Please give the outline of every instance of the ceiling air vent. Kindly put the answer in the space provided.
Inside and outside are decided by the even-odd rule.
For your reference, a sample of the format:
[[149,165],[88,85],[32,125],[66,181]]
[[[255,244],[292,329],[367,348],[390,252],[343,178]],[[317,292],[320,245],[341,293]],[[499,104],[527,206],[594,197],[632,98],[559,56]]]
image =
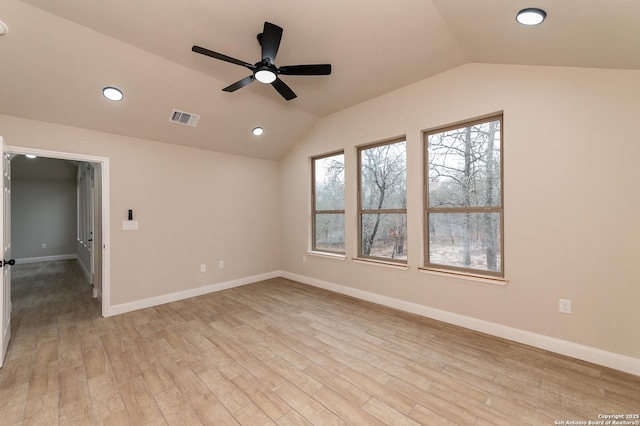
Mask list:
[[179,124],[186,125],[191,127],[195,127],[200,117],[200,116],[195,114],[184,112],[174,109],[171,114],[169,120],[171,122]]

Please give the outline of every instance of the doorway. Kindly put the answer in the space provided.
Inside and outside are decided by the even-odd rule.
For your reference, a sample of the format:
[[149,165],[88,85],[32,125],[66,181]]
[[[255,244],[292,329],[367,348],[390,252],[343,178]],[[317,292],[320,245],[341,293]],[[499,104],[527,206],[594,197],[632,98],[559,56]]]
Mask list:
[[95,219],[89,224],[84,224],[85,228],[89,230],[85,239],[90,240],[90,254],[88,258],[90,266],[90,273],[95,273],[91,280],[99,285],[98,292],[102,298],[101,309],[103,317],[111,316],[110,309],[110,242],[109,187],[109,159],[105,157],[100,157],[82,154],[70,153],[11,146],[7,145],[4,149],[6,153],[16,155],[35,155],[42,158],[46,158],[75,161],[85,165],[92,170],[90,184],[89,197],[87,203],[92,203],[92,209],[95,213]]

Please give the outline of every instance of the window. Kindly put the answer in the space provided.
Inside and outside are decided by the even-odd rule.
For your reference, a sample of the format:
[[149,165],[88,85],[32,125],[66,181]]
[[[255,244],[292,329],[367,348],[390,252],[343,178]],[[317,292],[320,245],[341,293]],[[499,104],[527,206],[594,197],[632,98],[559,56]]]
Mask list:
[[341,254],[345,254],[345,232],[344,207],[345,193],[344,154],[340,152],[312,158],[312,250]]
[[503,253],[502,148],[502,115],[500,115],[442,129],[425,132],[425,246],[425,266],[500,277],[504,276]]
[[406,263],[407,255],[406,235],[407,229],[406,174],[406,143],[404,139],[358,148],[358,187],[359,257]]

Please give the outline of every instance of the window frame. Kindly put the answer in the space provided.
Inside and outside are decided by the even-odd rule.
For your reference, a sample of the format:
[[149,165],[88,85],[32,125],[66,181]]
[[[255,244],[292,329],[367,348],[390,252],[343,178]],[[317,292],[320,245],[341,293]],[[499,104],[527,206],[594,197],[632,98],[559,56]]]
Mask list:
[[[362,219],[364,214],[404,214],[406,223],[408,220],[408,209],[381,209],[371,210],[362,208],[362,152],[368,149],[386,145],[391,145],[402,142],[405,142],[405,181],[408,185],[407,154],[407,140],[406,135],[370,144],[362,145],[357,147],[357,192],[356,196],[357,214],[357,236],[358,240],[357,245],[357,259],[362,260],[404,265],[408,265],[408,254],[406,259],[394,259],[383,257],[367,255],[363,254],[362,233]],[[408,238],[408,232],[405,233],[405,246],[407,246]],[[405,197],[407,196],[405,187]],[[407,231],[408,231],[408,222],[407,224]]]
[[[481,117],[423,131],[423,204],[424,208],[423,215],[424,269],[442,272],[457,273],[474,276],[497,278],[505,278],[504,220],[504,114],[500,112]],[[430,135],[473,126],[499,120],[500,127],[500,206],[470,207],[429,207],[429,143],[428,139]],[[500,271],[494,271],[440,264],[430,262],[429,213],[499,213],[500,222],[499,233],[499,245]]]
[[[345,180],[344,184],[346,188],[346,163],[344,150],[340,150],[316,156],[310,157],[311,163],[311,252],[325,253],[337,255],[346,255],[346,236],[345,239],[345,246],[343,250],[330,250],[319,248],[317,248],[316,235],[316,216],[326,214],[342,214],[344,219],[343,233],[346,233],[346,222],[345,209],[339,210],[318,210],[316,207],[316,160],[319,160],[340,155],[343,155],[343,162],[345,169]],[[343,208],[346,203],[346,192],[345,194],[345,199],[343,203]]]

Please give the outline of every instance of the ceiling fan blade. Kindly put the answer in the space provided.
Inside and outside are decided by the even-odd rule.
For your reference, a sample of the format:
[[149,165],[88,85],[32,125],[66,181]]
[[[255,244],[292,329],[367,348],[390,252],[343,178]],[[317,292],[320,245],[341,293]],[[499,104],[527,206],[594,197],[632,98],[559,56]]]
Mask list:
[[311,64],[309,65],[293,65],[280,67],[278,70],[279,73],[285,75],[327,75],[331,74],[331,64]]
[[255,81],[255,79],[254,75],[251,75],[221,90],[228,92],[233,92]]
[[211,50],[195,45],[192,47],[192,51],[197,53],[211,57],[220,60],[234,64],[246,67],[252,70],[254,69],[254,65],[245,62]]
[[288,101],[293,99],[297,97],[297,96],[288,85],[278,78],[277,77],[275,81],[271,83],[272,85],[280,94],[282,96]]
[[266,59],[268,58],[271,64],[275,64],[275,58],[281,41],[283,30],[282,28],[274,24],[265,21],[263,33],[260,38],[262,49],[262,59]]

